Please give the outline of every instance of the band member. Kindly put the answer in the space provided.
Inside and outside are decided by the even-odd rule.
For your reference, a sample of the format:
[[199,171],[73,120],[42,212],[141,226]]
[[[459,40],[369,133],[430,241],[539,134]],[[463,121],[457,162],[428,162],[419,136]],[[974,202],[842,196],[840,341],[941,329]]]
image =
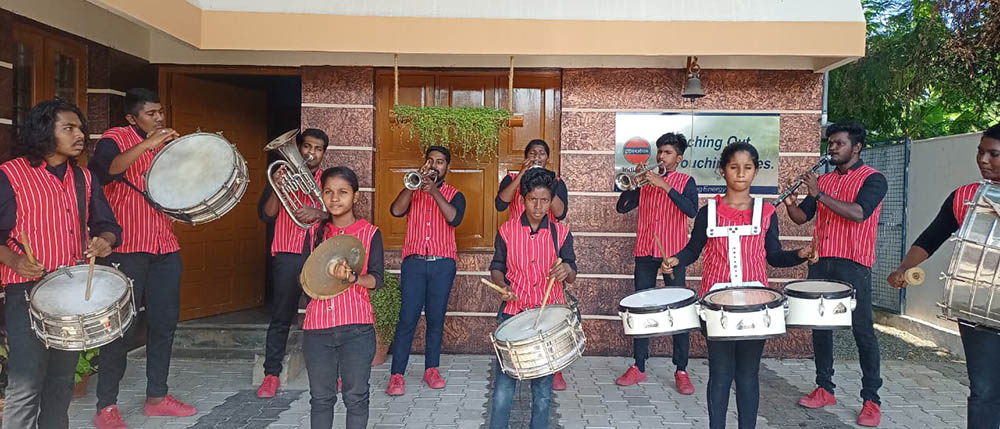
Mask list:
[[[862,375],[861,397],[864,403],[856,423],[863,426],[878,426],[881,416],[879,390],[882,384],[878,342],[873,326],[872,309],[871,267],[874,262],[878,220],[882,202],[888,187],[886,179],[880,172],[864,164],[860,157],[866,135],[865,129],[859,124],[832,124],[826,132],[830,162],[837,169],[820,177],[809,171],[801,176],[809,194],[799,205],[793,196],[784,200],[791,221],[801,225],[817,217],[813,239],[820,257],[818,263],[810,265],[808,278],[840,280],[852,284],[858,305],[852,313],[852,330],[858,348]],[[812,330],[817,389],[799,400],[799,404],[808,408],[818,408],[835,404],[833,376],[833,332],[829,330]]]
[[[525,173],[519,185],[524,209],[520,217],[510,219],[501,226],[495,238],[495,253],[490,266],[491,279],[496,284],[509,286],[509,291],[502,296],[503,301],[497,320],[502,322],[525,310],[541,306],[550,277],[554,280],[547,304],[565,303],[562,284],[575,282],[577,270],[573,248],[573,239],[568,227],[549,217],[552,201],[555,196],[556,180],[553,172],[542,169],[532,169]],[[517,380],[502,372],[498,366],[493,387],[490,429],[499,429],[508,427]],[[530,379],[532,398],[530,429],[548,428],[553,376]],[[556,266],[559,257],[563,261]]]
[[[257,392],[258,398],[272,398],[280,385],[280,375],[290,327],[298,315],[298,306],[302,291],[299,281],[299,274],[308,255],[310,236],[309,231],[298,226],[284,208],[271,186],[266,186],[258,206],[261,219],[274,225],[274,234],[271,246],[271,267],[273,294],[271,309],[271,317],[265,343],[264,379]],[[322,172],[319,168],[330,139],[323,131],[316,129],[307,129],[296,135],[297,148],[319,187]],[[298,200],[301,206],[294,214],[299,221],[308,224],[327,218],[328,214],[319,208],[309,206],[315,202],[304,192],[298,191],[288,196]],[[279,169],[272,180],[277,184],[284,180],[283,171]]]
[[[537,167],[545,168],[550,155],[550,149],[547,143],[541,139],[534,139],[529,142],[525,149],[525,157],[520,170],[516,173],[510,173],[501,181],[494,205],[499,213],[509,209],[509,219],[518,218],[524,209],[519,189],[523,175],[530,169]],[[552,214],[559,222],[566,217],[568,202],[568,193],[565,183],[557,178],[555,194],[552,203]]]
[[[0,277],[5,290],[4,316],[9,352],[7,364],[8,377],[3,414],[4,428],[64,428],[69,426],[68,411],[74,388],[74,375],[80,352],[48,348],[39,341],[31,326],[26,295],[43,275],[62,265],[70,266],[92,256],[103,257],[111,253],[112,246],[118,244],[121,231],[99,185],[88,172],[76,165],[76,158],[83,151],[87,136],[85,117],[76,106],[57,100],[42,102],[30,109],[12,151],[16,158],[0,165],[0,233],[5,240],[5,246],[0,247]],[[29,248],[34,258],[26,255]]]
[[[174,335],[179,316],[181,267],[180,247],[172,229],[172,221],[167,215],[153,208],[143,193],[146,189],[145,176],[155,156],[167,143],[180,136],[175,130],[165,127],[163,109],[155,92],[140,88],[127,91],[124,105],[128,126],[112,128],[104,132],[87,167],[103,183],[110,205],[123,229],[121,245],[110,255],[98,262],[107,265],[118,264],[120,270],[133,281],[133,290],[137,307],[144,305],[148,324],[146,335],[146,370],[147,382],[144,412],[146,416],[189,416],[197,413],[196,408],[178,400],[168,393],[167,381]],[[133,327],[126,336],[100,348],[101,372],[97,387],[97,413],[93,421],[98,428],[125,428],[117,404],[119,384],[125,372],[128,339],[135,335]]]
[[360,272],[355,272],[343,261],[331,267],[331,276],[352,284],[347,290],[331,299],[311,300],[307,308],[304,322],[303,348],[311,395],[311,428],[333,428],[335,406],[338,392],[337,379],[342,379],[344,403],[347,411],[346,428],[366,428],[369,415],[369,380],[376,344],[373,313],[369,298],[369,291],[382,287],[384,258],[382,237],[378,228],[365,220],[356,218],[353,211],[359,186],[356,174],[348,167],[334,167],[322,172],[322,199],[330,215],[314,227],[315,245],[330,237],[347,234],[358,238],[365,248],[367,262]]
[[[762,205],[760,221],[762,234],[740,236],[743,282],[758,282],[768,285],[766,266],[789,267],[802,263],[813,255],[810,248],[786,251],[782,249],[779,239],[778,219],[774,207],[750,196],[750,187],[759,169],[758,151],[748,143],[734,143],[726,147],[721,154],[719,166],[727,186],[726,194],[714,197],[717,208],[716,225],[721,226],[747,225],[752,223],[754,204]],[[708,389],[709,428],[725,428],[731,386],[735,383],[739,429],[755,428],[759,403],[759,371],[765,340],[708,341],[709,376]],[[688,244],[674,256],[664,260],[661,269],[668,274],[676,266],[686,266],[696,260],[704,249],[702,280],[699,295],[704,296],[716,284],[730,281],[728,257],[728,237],[707,238],[708,206],[698,211]]]
[[[414,334],[422,310],[425,314],[426,324],[425,366],[423,381],[430,387],[436,389],[445,388],[445,382],[438,370],[442,343],[445,312],[456,272],[456,252],[455,229],[462,221],[466,204],[464,195],[445,181],[451,159],[451,152],[446,147],[430,146],[425,153],[425,166],[421,170],[424,179],[422,187],[416,190],[402,189],[392,204],[389,212],[396,217],[407,216],[407,228],[402,251],[401,278],[402,300],[399,320],[392,346],[392,360],[390,380],[386,392],[395,397],[405,393],[404,375]],[[433,172],[438,177],[431,181]]]
[[[634,286],[637,291],[656,287],[656,277],[664,255],[673,255],[684,247],[688,240],[688,218],[696,217],[698,210],[698,192],[694,178],[676,170],[688,145],[686,137],[679,133],[667,133],[657,138],[657,162],[664,165],[667,174],[660,176],[657,171],[647,172],[644,176],[648,183],[638,189],[624,192],[620,195],[617,205],[617,212],[624,214],[638,207],[638,220],[635,250]],[[679,393],[689,395],[695,392],[686,371],[690,346],[690,335],[686,332],[673,335],[673,348],[672,359],[676,369],[674,375],[676,388]],[[634,365],[615,381],[618,385],[625,386],[646,381],[645,363],[649,353],[649,338],[637,338],[633,340]],[[669,287],[686,287],[685,266],[675,266],[672,276],[663,275],[664,284]]]
[[[997,367],[994,359],[1000,355],[1000,336],[997,331],[982,327],[978,327],[969,322],[960,320],[959,328],[966,356],[970,391],[967,406],[967,428],[972,429],[994,429],[1000,426],[1000,371]],[[980,183],[972,183],[958,188],[949,195],[935,218],[916,240],[894,272],[889,275],[888,284],[899,288],[905,287],[904,272],[929,258],[961,225],[979,187]],[[976,161],[983,179],[1000,182],[1000,123],[986,130],[979,143]]]
[[[525,148],[525,158],[520,169],[517,173],[510,173],[502,179],[495,201],[495,207],[499,213],[509,208],[508,219],[517,219],[523,213],[524,207],[520,192],[520,184],[523,176],[529,169],[538,168],[545,168],[550,154],[550,149],[547,143],[541,139],[532,139]],[[557,178],[555,191],[551,204],[552,216],[560,222],[564,219],[568,210],[568,193],[565,183]],[[566,383],[561,370],[554,374],[553,390],[561,391],[566,389]]]

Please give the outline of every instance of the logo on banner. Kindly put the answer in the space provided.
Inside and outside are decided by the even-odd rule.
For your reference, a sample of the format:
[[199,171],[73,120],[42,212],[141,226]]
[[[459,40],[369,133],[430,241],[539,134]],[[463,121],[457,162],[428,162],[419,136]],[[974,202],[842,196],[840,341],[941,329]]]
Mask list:
[[650,145],[648,141],[641,137],[633,137],[624,144],[623,152],[625,159],[629,162],[636,165],[646,164],[651,154]]

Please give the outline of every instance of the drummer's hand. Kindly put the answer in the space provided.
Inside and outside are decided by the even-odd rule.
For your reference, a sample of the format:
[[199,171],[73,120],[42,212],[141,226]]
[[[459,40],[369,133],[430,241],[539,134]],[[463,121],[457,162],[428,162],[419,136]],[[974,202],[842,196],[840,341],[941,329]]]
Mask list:
[[506,292],[501,295],[501,299],[504,301],[516,301],[517,299],[516,295],[510,290],[505,288]]
[[553,277],[555,281],[561,282],[565,281],[567,277],[573,273],[573,269],[566,263],[562,263],[552,268],[549,273],[549,277]]
[[891,273],[888,277],[887,281],[889,285],[895,288],[904,288],[908,285],[905,280],[905,270],[901,268],[897,268],[896,270]]
[[327,212],[311,207],[301,207],[295,211],[295,217],[304,221],[304,223],[312,223],[320,221],[329,216]]
[[170,128],[164,128],[153,131],[142,143],[146,146],[146,150],[154,150],[158,149],[168,142],[180,136],[178,132]]
[[675,257],[670,257],[663,260],[659,269],[659,272],[665,274],[673,274],[673,268],[679,264],[679,260]]
[[18,255],[15,265],[12,267],[16,274],[22,277],[31,279],[41,277],[44,273],[44,268],[39,262],[30,262],[28,257],[25,255]]
[[811,264],[818,262],[819,254],[814,246],[810,247],[800,248],[797,253],[799,258],[805,259]]
[[335,264],[331,264],[328,269],[329,269],[329,275],[334,278],[346,282],[350,280],[353,275],[353,271],[344,261],[340,261]]
[[85,252],[85,256],[89,258],[92,257],[106,257],[111,254],[112,249],[110,244],[105,238],[97,236],[99,237],[93,237],[88,246]]

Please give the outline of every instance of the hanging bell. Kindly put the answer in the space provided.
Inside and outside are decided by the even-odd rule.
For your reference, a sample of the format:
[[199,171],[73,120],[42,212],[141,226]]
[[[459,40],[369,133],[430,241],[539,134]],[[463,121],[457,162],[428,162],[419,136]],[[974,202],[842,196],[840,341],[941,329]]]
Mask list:
[[689,73],[684,89],[682,92],[682,97],[693,100],[700,98],[705,96],[700,79],[696,73]]

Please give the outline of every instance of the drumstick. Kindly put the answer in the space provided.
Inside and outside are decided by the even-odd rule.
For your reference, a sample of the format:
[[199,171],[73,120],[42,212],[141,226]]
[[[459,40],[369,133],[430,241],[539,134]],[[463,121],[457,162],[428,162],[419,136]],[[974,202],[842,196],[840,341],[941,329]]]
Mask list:
[[[658,237],[658,234],[654,232],[654,237],[655,243],[657,247],[661,254],[661,258],[667,258],[667,255],[666,255],[663,247]],[[674,279],[672,273],[667,273],[668,277],[672,280]]]
[[[533,325],[533,329],[536,329],[541,317],[543,311],[555,280],[555,278],[550,276],[548,285],[543,298],[542,303],[535,321]],[[558,258],[554,266],[562,265],[562,258]]]
[[26,255],[30,263],[36,264],[37,262],[33,255],[30,244],[26,235],[24,231],[21,231],[20,235],[21,241],[25,251]]
[[925,272],[922,268],[918,267],[913,267],[904,271],[904,277],[907,284],[911,286],[917,286],[921,285],[924,281],[926,277]]
[[89,268],[88,277],[85,294],[85,301],[89,301],[91,296],[92,288],[92,282],[94,271],[95,266],[96,256],[91,256],[89,259]]
[[481,282],[486,285],[490,287],[498,292],[502,294],[508,294],[508,291],[501,287],[485,279],[481,278]]

